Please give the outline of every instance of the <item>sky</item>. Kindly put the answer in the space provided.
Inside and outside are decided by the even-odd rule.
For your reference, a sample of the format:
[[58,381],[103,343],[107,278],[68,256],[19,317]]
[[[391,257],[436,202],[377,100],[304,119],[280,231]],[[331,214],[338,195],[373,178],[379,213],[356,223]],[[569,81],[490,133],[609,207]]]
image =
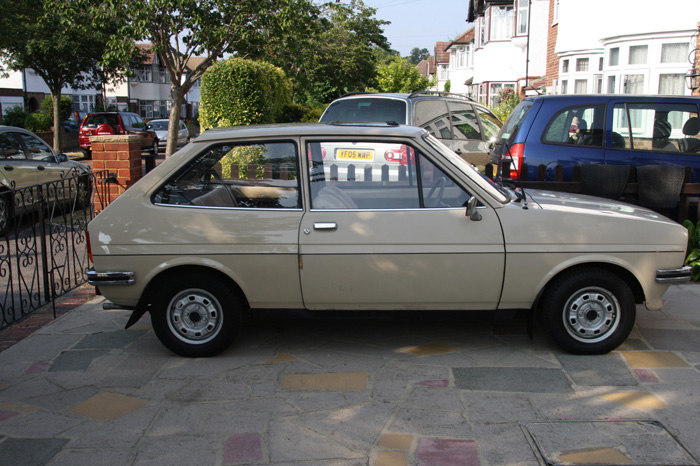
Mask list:
[[427,48],[432,56],[436,42],[453,40],[466,31],[471,25],[466,20],[468,9],[469,0],[363,0],[365,5],[376,9],[375,18],[390,21],[390,25],[384,26],[384,34],[391,44],[391,48],[398,51],[401,56],[408,56],[413,47]]

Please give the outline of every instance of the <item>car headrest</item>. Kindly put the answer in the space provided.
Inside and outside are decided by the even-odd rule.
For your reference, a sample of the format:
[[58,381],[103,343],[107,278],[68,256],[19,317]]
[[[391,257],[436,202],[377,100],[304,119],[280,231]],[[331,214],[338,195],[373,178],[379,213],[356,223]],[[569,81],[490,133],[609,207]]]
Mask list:
[[684,135],[689,136],[694,136],[700,133],[700,119],[697,117],[692,117],[687,120],[684,125],[682,130]]

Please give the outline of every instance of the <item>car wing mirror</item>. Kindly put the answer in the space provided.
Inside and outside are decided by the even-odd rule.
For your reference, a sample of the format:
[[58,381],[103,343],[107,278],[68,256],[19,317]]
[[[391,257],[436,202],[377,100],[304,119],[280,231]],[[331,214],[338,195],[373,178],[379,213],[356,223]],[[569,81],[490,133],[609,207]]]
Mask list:
[[473,221],[482,221],[482,216],[477,210],[478,201],[476,197],[472,196],[467,200],[467,205],[466,216],[470,218]]
[[69,158],[65,153],[61,153],[56,155],[56,160],[58,163],[65,162],[69,160]]

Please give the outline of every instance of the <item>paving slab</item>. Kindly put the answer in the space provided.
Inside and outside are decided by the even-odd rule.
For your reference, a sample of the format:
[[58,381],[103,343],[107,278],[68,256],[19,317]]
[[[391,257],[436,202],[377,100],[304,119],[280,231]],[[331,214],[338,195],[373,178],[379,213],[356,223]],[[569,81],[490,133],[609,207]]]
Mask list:
[[[219,357],[191,360],[173,355],[160,345],[146,317],[129,330],[122,329],[129,312],[102,310],[102,298],[93,298],[42,327],[38,331],[0,353],[0,464],[60,466],[222,465],[327,466],[436,466],[440,465],[517,466],[615,464],[700,466],[700,330],[697,305],[700,285],[671,286],[666,308],[655,313],[639,308],[639,323],[619,350],[602,356],[574,356],[563,352],[538,332],[531,341],[524,332],[524,323],[419,312],[393,319],[387,316],[354,319],[265,312],[264,317],[251,319],[234,344]],[[29,448],[34,454],[19,457]]]

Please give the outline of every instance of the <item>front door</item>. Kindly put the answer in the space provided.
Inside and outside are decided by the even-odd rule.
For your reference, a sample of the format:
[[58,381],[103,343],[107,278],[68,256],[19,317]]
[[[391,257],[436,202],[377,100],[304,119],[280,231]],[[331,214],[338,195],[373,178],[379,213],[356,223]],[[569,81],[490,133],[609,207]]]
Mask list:
[[474,221],[466,217],[466,202],[470,195],[424,155],[407,145],[365,141],[356,145],[372,152],[374,162],[385,161],[382,178],[358,181],[327,175],[348,172],[343,166],[336,170],[324,166],[322,155],[344,149],[342,141],[307,143],[307,152],[312,160],[309,171],[311,207],[302,220],[300,238],[301,281],[304,304],[309,309],[353,309],[357,310],[408,309],[495,309],[500,295],[504,264],[504,248],[500,226],[495,212],[489,208],[480,209],[482,221]]

